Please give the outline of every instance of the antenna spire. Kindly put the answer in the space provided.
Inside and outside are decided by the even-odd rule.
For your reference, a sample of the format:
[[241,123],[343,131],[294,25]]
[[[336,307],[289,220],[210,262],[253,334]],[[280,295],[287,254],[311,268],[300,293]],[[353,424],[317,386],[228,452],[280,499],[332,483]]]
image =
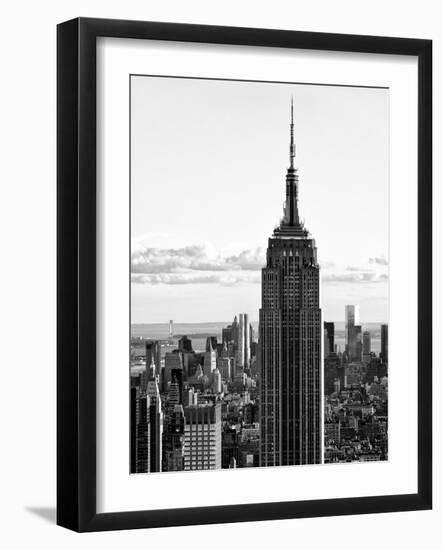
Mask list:
[[293,106],[293,96],[291,96],[291,113],[290,134],[290,168],[294,168],[295,149],[294,138],[294,127]]
[[298,211],[298,206],[297,202],[298,198],[298,179],[297,170],[294,166],[295,151],[294,134],[294,123],[293,98],[291,95],[291,109],[290,132],[290,166],[287,171],[286,180],[286,199],[284,209],[284,214],[283,223],[290,226],[298,226],[300,223]]

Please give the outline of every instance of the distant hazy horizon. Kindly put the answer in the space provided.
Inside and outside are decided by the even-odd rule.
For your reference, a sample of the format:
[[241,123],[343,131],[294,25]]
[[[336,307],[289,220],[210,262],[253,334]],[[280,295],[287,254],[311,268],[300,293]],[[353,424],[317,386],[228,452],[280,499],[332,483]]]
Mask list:
[[[222,329],[229,324],[232,323],[232,319],[227,321],[192,323],[187,323],[173,322],[173,338],[185,335],[190,337],[193,343],[194,350],[199,350],[204,351],[207,336],[210,335],[221,337]],[[169,322],[163,323],[135,323],[131,325],[131,336],[135,338],[156,339],[167,340],[169,336]],[[381,344],[380,325],[386,323],[362,323],[362,330],[368,330],[371,334],[371,346],[373,352],[380,353]],[[339,347],[342,352],[345,346],[344,321],[335,322],[335,342]],[[250,321],[254,331],[256,342],[258,333],[258,321]],[[201,333],[202,337],[198,337]]]
[[[205,325],[207,326],[212,325],[224,325],[226,326],[232,323],[233,319],[229,320],[223,321],[201,321],[193,322],[173,321],[173,326],[184,325],[196,325],[194,326]],[[162,326],[169,327],[169,321],[165,321],[163,322],[157,322],[147,323],[143,322],[131,323],[131,326]],[[370,322],[360,322],[361,326],[373,326],[375,325],[390,324],[386,321],[372,321]],[[345,327],[345,321],[337,321],[326,319],[324,319],[324,322],[333,322],[335,326]],[[254,325],[258,325],[258,320],[250,319],[249,322]]]

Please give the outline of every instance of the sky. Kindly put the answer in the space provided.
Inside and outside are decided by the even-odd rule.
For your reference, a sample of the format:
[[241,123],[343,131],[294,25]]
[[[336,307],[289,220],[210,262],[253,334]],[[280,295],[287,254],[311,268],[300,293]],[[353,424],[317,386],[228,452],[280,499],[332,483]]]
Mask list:
[[322,311],[325,320],[343,321],[345,304],[359,304],[361,322],[384,322],[388,321],[389,107],[389,89],[140,76],[131,76],[131,322],[135,323],[228,321],[240,312],[248,312],[251,320],[258,320],[261,286],[260,280],[268,239],[281,219],[289,154],[290,101],[293,95],[297,169],[299,174],[299,212],[317,245],[321,274]]

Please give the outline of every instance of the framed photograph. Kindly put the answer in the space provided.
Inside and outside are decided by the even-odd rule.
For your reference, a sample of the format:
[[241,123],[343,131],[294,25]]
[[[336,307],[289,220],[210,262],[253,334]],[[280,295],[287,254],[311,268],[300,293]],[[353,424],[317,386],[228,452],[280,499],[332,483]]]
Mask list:
[[76,532],[430,509],[432,505],[432,262],[431,107],[432,43],[428,40],[81,18],[58,25],[58,473],[57,523]]

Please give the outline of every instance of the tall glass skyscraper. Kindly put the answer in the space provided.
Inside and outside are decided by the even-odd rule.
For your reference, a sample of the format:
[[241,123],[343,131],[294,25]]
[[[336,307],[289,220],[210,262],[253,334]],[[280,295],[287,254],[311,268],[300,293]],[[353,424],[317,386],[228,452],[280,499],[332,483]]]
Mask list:
[[260,373],[260,466],[271,466],[321,463],[322,435],[321,408],[321,342],[322,336],[321,311],[319,303],[319,280],[320,276],[315,242],[299,218],[298,203],[298,175],[294,163],[295,156],[293,106],[291,101],[290,148],[290,163],[286,177],[286,198],[283,217],[268,243],[266,265],[262,270],[262,304],[259,321]]
[[362,359],[362,327],[359,323],[359,306],[355,305],[345,305],[345,336],[346,350],[350,361],[355,361],[360,362]]

